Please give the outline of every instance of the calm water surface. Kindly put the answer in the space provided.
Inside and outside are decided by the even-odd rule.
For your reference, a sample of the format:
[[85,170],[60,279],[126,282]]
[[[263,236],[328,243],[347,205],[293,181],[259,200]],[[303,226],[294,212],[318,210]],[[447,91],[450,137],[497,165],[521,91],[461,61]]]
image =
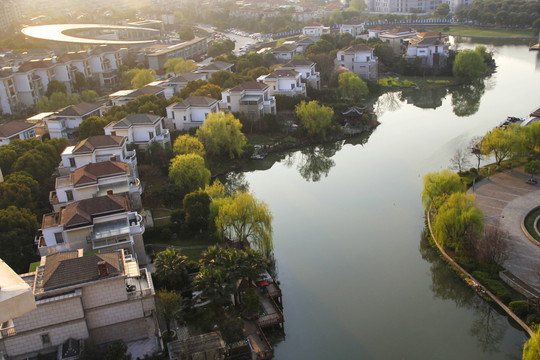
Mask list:
[[[456,149],[465,147],[473,136],[482,135],[509,115],[523,117],[540,105],[540,71],[538,55],[523,46],[508,45],[494,47],[498,71],[485,85],[484,89],[466,89],[462,92],[391,94],[381,97],[375,106],[381,125],[367,138],[280,155],[275,158],[249,164],[242,175],[256,196],[268,203],[274,216],[274,243],[279,277],[284,296],[285,338],[275,346],[275,358],[283,359],[521,359],[521,346],[527,337],[494,309],[482,301],[454,275],[421,238],[424,221],[420,197],[423,174],[446,168]],[[459,48],[474,47],[472,43],[461,43]]]

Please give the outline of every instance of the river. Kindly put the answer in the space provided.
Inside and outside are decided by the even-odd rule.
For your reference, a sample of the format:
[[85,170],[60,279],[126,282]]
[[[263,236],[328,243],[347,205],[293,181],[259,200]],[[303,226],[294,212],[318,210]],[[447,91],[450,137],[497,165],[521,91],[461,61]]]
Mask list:
[[[258,197],[268,204],[274,216],[274,241],[277,270],[284,297],[285,335],[275,346],[275,359],[430,359],[519,359],[526,335],[495,308],[484,302],[451,271],[421,238],[424,222],[420,198],[423,174],[447,168],[456,150],[465,147],[473,136],[482,135],[509,116],[525,117],[540,105],[538,54],[521,45],[498,45],[493,48],[498,69],[481,91],[468,89],[465,93],[434,92],[395,93],[382,96],[375,105],[381,124],[369,137],[275,155],[261,162],[253,161],[238,175]],[[461,42],[459,48],[475,48],[472,42]]]

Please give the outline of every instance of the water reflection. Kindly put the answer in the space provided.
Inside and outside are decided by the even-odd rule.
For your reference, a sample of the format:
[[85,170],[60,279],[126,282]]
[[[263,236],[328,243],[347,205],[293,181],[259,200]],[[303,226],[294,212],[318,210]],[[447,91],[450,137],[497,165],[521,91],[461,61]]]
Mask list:
[[412,89],[403,91],[400,96],[400,101],[405,101],[409,104],[412,104],[417,107],[425,109],[435,109],[441,106],[443,100],[446,96],[448,92],[446,88],[442,87],[436,87],[438,88],[424,89]]
[[284,163],[287,167],[296,166],[301,176],[307,181],[318,182],[322,176],[327,177],[331,168],[336,165],[332,158],[336,153],[337,151],[341,150],[344,142],[342,141],[336,141],[338,142],[328,144],[308,146],[298,151],[288,154],[284,161]]
[[246,178],[244,173],[240,172],[228,172],[221,180],[224,185],[225,190],[226,194],[230,195],[237,191],[245,191],[249,190],[249,184]]
[[449,90],[452,95],[452,102],[453,110],[454,114],[460,117],[464,117],[473,115],[477,112],[480,106],[480,101],[482,97],[485,92],[485,85],[483,81],[481,81],[474,84],[462,85],[455,87],[453,87]]
[[456,275],[440,257],[438,252],[431,247],[425,234],[422,234],[419,249],[422,258],[430,263],[430,269],[432,281],[430,288],[433,293],[435,298],[440,298],[446,300],[453,300],[458,308],[462,308],[473,309],[474,318],[468,333],[477,340],[478,345],[484,352],[495,353],[500,351],[500,346],[507,328],[503,316],[499,313],[489,304],[480,298],[477,294],[464,284],[462,280]]
[[377,116],[381,116],[386,110],[391,112],[399,110],[402,106],[399,93],[395,92],[390,92],[383,94],[379,97],[374,105],[374,111]]
[[540,51],[537,51],[536,56],[536,64],[535,69],[536,71],[540,71]]

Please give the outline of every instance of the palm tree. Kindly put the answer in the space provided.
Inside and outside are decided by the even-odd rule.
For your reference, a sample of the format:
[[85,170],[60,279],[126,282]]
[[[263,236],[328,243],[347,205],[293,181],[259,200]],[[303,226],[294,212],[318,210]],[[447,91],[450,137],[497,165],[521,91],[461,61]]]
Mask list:
[[156,278],[163,282],[167,289],[175,290],[180,289],[186,285],[188,280],[187,257],[183,255],[179,249],[169,248],[164,251],[158,253],[154,262],[155,274]]
[[230,277],[226,270],[212,267],[201,267],[199,274],[196,277],[196,282],[197,286],[213,304],[216,315],[221,316],[221,305],[231,298],[230,297],[234,290],[234,282],[232,282]]

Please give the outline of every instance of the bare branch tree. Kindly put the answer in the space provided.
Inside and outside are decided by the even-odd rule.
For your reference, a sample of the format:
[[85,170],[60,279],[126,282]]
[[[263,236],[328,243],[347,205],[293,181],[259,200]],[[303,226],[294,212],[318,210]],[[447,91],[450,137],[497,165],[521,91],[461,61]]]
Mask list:
[[511,251],[509,240],[510,236],[508,232],[500,228],[499,224],[485,227],[483,237],[477,240],[476,248],[478,257],[482,260],[486,260],[492,263],[492,271],[496,269],[496,264],[502,265],[505,261],[509,259]]
[[460,172],[461,172],[471,165],[470,164],[468,157],[469,157],[469,152],[464,150],[465,149],[458,149],[450,160],[451,166],[451,168]]
[[481,145],[482,137],[480,136],[476,136],[471,139],[471,140],[469,144],[469,147],[472,154],[476,157],[477,161],[477,170],[479,173],[480,163],[484,156],[481,152]]

